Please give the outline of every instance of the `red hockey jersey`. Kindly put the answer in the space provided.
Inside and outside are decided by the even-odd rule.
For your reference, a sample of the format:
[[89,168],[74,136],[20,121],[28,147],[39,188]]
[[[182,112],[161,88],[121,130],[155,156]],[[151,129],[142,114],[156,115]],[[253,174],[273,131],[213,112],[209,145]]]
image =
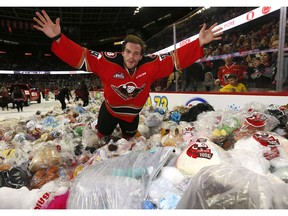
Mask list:
[[228,84],[227,79],[227,78],[229,74],[233,74],[237,75],[239,81],[243,80],[243,72],[246,71],[246,67],[242,65],[238,65],[235,63],[234,63],[230,65],[226,65],[219,67],[217,74],[217,76],[221,83],[221,86],[224,86]]
[[91,72],[98,75],[103,83],[105,103],[107,108],[112,115],[125,121],[132,122],[136,115],[138,115],[145,104],[150,92],[150,87],[155,80],[169,76],[174,70],[181,70],[192,64],[203,55],[203,50],[199,43],[199,39],[196,40],[178,49],[173,53],[157,55],[147,55],[142,58],[137,67],[137,69],[132,77],[124,67],[122,53],[120,52],[97,52],[80,46],[69,39],[63,34],[59,43],[55,42],[52,43],[52,51],[62,60],[71,66],[79,69]]

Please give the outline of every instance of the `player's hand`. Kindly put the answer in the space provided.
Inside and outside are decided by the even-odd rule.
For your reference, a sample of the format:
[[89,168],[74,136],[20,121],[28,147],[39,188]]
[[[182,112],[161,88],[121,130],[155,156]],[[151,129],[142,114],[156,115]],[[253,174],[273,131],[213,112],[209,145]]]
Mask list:
[[204,23],[202,28],[201,29],[199,33],[199,36],[200,46],[202,46],[209,43],[214,40],[221,40],[222,38],[223,37],[219,36],[223,34],[222,27],[218,27],[217,29],[213,29],[219,24],[217,23],[213,24],[209,29],[206,29],[206,23]]
[[36,12],[36,17],[33,17],[33,19],[37,24],[38,25],[33,25],[34,28],[44,33],[50,38],[52,38],[60,34],[61,32],[60,22],[60,18],[57,18],[55,23],[53,23],[47,13],[43,10],[42,9],[42,14],[38,12]]

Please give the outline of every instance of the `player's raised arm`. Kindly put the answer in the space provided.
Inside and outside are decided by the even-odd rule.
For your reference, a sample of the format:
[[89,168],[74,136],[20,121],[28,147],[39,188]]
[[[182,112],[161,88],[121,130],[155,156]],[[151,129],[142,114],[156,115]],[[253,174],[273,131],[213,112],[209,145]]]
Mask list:
[[53,23],[48,15],[45,11],[46,10],[42,10],[42,15],[40,12],[36,12],[36,17],[33,17],[33,19],[37,24],[38,25],[33,25],[34,28],[40,31],[41,31],[47,36],[52,39],[57,41],[60,39],[61,31],[60,22],[60,18],[57,18],[55,22],[56,23]]

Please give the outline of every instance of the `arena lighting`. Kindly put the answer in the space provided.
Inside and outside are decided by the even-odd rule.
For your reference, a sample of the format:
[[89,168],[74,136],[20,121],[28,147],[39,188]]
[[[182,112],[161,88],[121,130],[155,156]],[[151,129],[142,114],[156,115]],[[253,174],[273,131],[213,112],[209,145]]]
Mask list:
[[125,41],[118,41],[113,43],[115,44],[113,45],[123,45],[121,44]]
[[28,56],[32,56],[32,53],[29,53],[27,52],[23,55]]
[[139,13],[140,12],[140,8],[142,7],[137,7],[136,10],[135,10],[133,15],[135,15]]
[[12,44],[17,45],[20,43],[11,41],[0,39],[0,42],[2,42],[6,44]]
[[51,56],[51,54],[49,53],[45,53],[44,56]]
[[6,51],[1,51],[0,49],[0,54],[6,54]]
[[162,17],[158,18],[158,21],[160,21],[168,18],[171,17],[171,13],[168,14]]
[[156,23],[154,22],[156,21],[153,21],[149,23],[144,25],[143,28],[147,28],[149,26]]

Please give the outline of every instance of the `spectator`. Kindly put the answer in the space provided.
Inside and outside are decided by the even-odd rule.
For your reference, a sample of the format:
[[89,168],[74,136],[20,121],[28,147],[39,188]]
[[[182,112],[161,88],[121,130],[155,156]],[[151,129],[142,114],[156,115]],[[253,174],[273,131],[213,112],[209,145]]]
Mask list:
[[227,80],[228,84],[221,88],[220,91],[221,92],[246,92],[248,91],[246,87],[243,83],[239,83],[238,80],[238,79],[237,75],[233,74],[229,74],[227,77]]
[[157,91],[162,91],[166,90],[166,86],[168,79],[166,78],[161,78],[163,79],[159,79],[154,82],[154,89],[152,90]]
[[62,110],[65,110],[67,106],[66,105],[66,100],[65,102],[66,98],[69,102],[70,100],[70,99],[72,96],[70,91],[68,87],[69,86],[63,86],[65,87],[61,89],[58,95],[57,99],[60,101]]
[[84,107],[88,105],[89,103],[89,93],[88,88],[84,80],[83,82],[82,80],[80,88],[81,94],[81,98],[83,102],[83,105]]
[[248,67],[248,79],[249,87],[264,88],[271,88],[272,84],[272,78],[268,77],[264,75],[267,68],[262,64],[261,65],[261,61],[260,57],[253,56],[252,61],[250,67]]
[[79,101],[81,98],[81,88],[79,87],[78,86],[75,90],[75,101]]
[[263,73],[262,74],[267,77],[273,79],[276,72],[275,69],[275,62],[272,62],[271,59],[271,54],[267,52],[261,52],[259,56],[260,57],[261,65],[265,66],[264,67]]
[[23,109],[23,105],[24,99],[25,98],[23,93],[19,86],[15,86],[14,91],[12,93],[12,97],[13,101],[16,105],[16,107],[19,113],[21,111],[22,113]]
[[0,90],[0,101],[3,112],[6,106],[8,112],[9,109],[8,108],[9,93],[6,87],[4,86],[2,86]]
[[221,86],[223,87],[228,84],[227,80],[227,76],[230,74],[234,74],[237,75],[239,83],[240,82],[244,82],[244,78],[243,76],[246,70],[246,67],[242,65],[236,64],[235,60],[234,62],[234,58],[232,55],[228,55],[224,60],[226,65],[219,67],[217,74],[217,77],[220,81],[221,82]]
[[47,102],[49,99],[49,94],[50,90],[48,88],[44,88],[44,97]]
[[59,90],[58,86],[55,86],[54,93],[55,100],[57,100],[58,95],[60,91]]
[[265,37],[262,37],[259,45],[259,49],[262,50],[269,49],[269,40],[267,36],[263,36]]
[[215,92],[219,92],[222,87],[221,88],[221,83],[219,79],[216,79],[214,82],[214,87],[213,91]]
[[214,88],[214,83],[215,81],[211,72],[206,72],[204,76],[204,80],[203,85],[205,86],[205,90],[208,91],[212,91]]
[[176,71],[172,73],[171,73],[168,78],[167,80],[167,84],[166,89],[169,91],[178,91],[179,87],[179,85],[177,90],[176,88],[176,84],[177,80],[179,81],[181,77],[182,72],[180,71]]

